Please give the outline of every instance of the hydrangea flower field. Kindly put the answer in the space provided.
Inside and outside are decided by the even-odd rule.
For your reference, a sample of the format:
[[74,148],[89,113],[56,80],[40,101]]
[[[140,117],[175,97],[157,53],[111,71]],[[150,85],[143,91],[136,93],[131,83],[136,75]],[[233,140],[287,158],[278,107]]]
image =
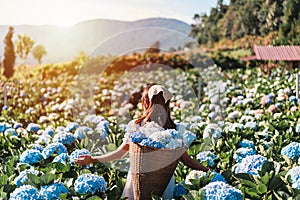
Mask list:
[[[84,167],[77,166],[73,160],[81,155],[100,155],[115,150],[122,142],[128,122],[140,116],[142,112],[140,100],[136,105],[130,98],[133,94],[137,94],[147,81],[163,83],[174,95],[171,104],[171,114],[176,124],[181,124],[188,131],[195,134],[196,138],[188,149],[188,153],[204,165],[215,169],[206,173],[193,170],[179,163],[175,172],[176,185],[174,195],[176,199],[288,199],[300,199],[300,120],[299,101],[296,97],[296,82],[295,71],[288,71],[281,68],[275,69],[268,78],[258,69],[241,69],[216,73],[215,68],[205,70],[204,76],[195,69],[178,69],[168,72],[160,70],[144,74],[140,72],[127,72],[101,76],[93,87],[91,97],[86,99],[91,107],[85,108],[73,92],[73,88],[80,82],[75,74],[64,72],[43,78],[32,72],[32,76],[1,82],[0,104],[2,108],[0,122],[0,163],[0,199],[120,199],[126,180],[126,176],[129,164],[128,157],[109,163],[98,163]],[[197,83],[198,78],[202,80],[201,99],[196,98],[199,87]],[[142,139],[132,136],[135,140]]]

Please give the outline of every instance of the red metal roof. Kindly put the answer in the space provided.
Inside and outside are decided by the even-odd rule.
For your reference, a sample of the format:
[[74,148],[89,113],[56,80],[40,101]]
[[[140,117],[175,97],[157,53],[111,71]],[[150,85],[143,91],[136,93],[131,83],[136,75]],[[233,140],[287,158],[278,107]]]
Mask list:
[[254,46],[254,51],[256,55],[256,59],[259,60],[272,60],[291,61],[300,61],[300,46]]
[[253,55],[245,57],[241,60],[245,61],[256,60],[256,55]]

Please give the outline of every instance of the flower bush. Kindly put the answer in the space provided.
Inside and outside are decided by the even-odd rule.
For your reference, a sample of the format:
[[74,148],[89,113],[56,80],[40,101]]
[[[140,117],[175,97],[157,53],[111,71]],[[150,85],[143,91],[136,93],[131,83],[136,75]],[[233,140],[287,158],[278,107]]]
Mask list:
[[215,164],[216,155],[213,153],[209,151],[203,151],[205,152],[200,152],[199,155],[198,153],[196,158],[201,162],[199,163],[201,163],[205,162],[206,164],[207,162],[208,166],[213,167]]
[[33,164],[34,164],[38,162],[43,159],[43,157],[40,151],[38,150],[30,149],[25,151],[21,154],[19,161],[22,163]]
[[77,149],[71,153],[70,158],[70,162],[73,163],[74,161],[74,159],[78,159],[81,155],[91,155],[91,153],[86,149]]
[[69,193],[68,189],[61,183],[56,183],[49,185],[45,185],[40,188],[40,194],[41,198],[46,199],[52,200],[59,199],[60,199],[60,195],[65,193]]
[[67,153],[67,149],[66,148],[62,143],[56,142],[54,143],[52,143],[48,145],[43,149],[42,154],[45,160],[46,159],[48,158],[52,155],[56,153],[58,154]]
[[295,161],[300,157],[300,143],[296,142],[291,142],[291,143],[283,148],[282,147],[281,154],[286,156],[291,159]]
[[53,142],[56,143],[60,143],[70,145],[75,142],[75,138],[72,133],[64,132],[60,132],[56,134],[55,134],[53,138]]
[[[125,132],[133,133],[130,139],[136,139],[145,144],[159,148],[180,148],[185,143],[189,155],[196,159],[200,152],[209,151],[214,153],[216,157],[213,168],[222,169],[222,174],[208,173],[199,179],[191,180],[189,185],[184,182],[189,174],[187,167],[179,163],[175,172],[176,183],[182,183],[189,194],[181,194],[201,199],[203,189],[214,180],[226,179],[228,183],[242,192],[245,199],[297,199],[296,180],[291,179],[297,176],[297,172],[292,170],[299,164],[298,146],[300,127],[299,100],[295,99],[296,94],[295,83],[296,79],[294,75],[299,70],[289,71],[278,67],[267,78],[260,69],[253,68],[220,71],[211,68],[203,69],[200,74],[196,69],[161,71],[115,73],[98,77],[92,88],[83,84],[93,78],[76,74],[76,70],[71,72],[67,65],[53,64],[31,71],[27,79],[14,78],[0,82],[1,86],[7,85],[7,106],[3,102],[4,94],[0,92],[0,106],[5,109],[1,110],[0,129],[0,164],[0,199],[8,199],[15,195],[16,186],[30,183],[38,188],[56,183],[62,183],[70,192],[62,194],[62,198],[87,199],[87,198],[120,199],[127,175],[122,170],[128,168],[128,158],[109,164],[96,163],[88,168],[75,165],[73,160],[81,155],[102,154],[115,150],[122,142]],[[164,84],[175,95],[170,103],[172,116],[177,126],[176,130],[164,130],[156,124],[149,125],[148,129],[127,125],[128,116],[133,119],[139,118],[142,113],[141,103],[129,102],[132,93],[141,94],[140,88],[146,86],[145,79]],[[107,190],[101,193],[80,194],[75,191],[74,182],[80,174],[92,173],[107,178]],[[74,91],[76,85],[84,94],[93,89],[93,96],[86,101],[97,114],[88,114],[92,109],[82,106],[77,95],[70,99],[70,94]],[[198,91],[197,82],[200,78],[202,84],[200,101],[192,97],[193,92]],[[22,172],[27,169],[39,171],[39,175]],[[192,60],[198,62],[204,62],[193,53]],[[74,61],[71,65],[79,69],[80,61]],[[144,64],[134,56],[136,63]],[[151,135],[156,131],[164,134],[157,134]],[[167,55],[160,58],[168,60]],[[82,154],[75,150],[83,150]],[[64,138],[62,133],[68,133]],[[115,167],[122,169],[118,172]],[[259,155],[269,160],[263,159]]]
[[219,181],[215,181],[217,182],[212,182],[207,185],[203,188],[204,190],[204,199],[209,200],[216,200],[214,199],[223,200],[231,199],[234,200],[242,200],[243,198],[242,192],[239,190],[226,183]]
[[256,153],[256,151],[251,148],[240,148],[236,150],[233,156],[233,157],[238,163],[242,161],[242,159],[248,156],[255,155]]
[[251,155],[244,158],[243,158],[241,162],[237,164],[237,166],[235,170],[235,173],[246,173],[256,175],[258,175],[258,170],[260,170],[264,162],[267,162],[267,159],[264,157],[260,155]]
[[286,175],[287,177],[291,177],[290,178],[292,185],[293,188],[300,189],[300,166],[297,166],[289,170],[287,174]]
[[40,199],[40,196],[38,191],[37,190],[37,189],[30,185],[24,185],[20,187],[15,189],[11,194],[9,199],[12,200],[35,200]]
[[97,175],[91,174],[83,174],[77,178],[74,184],[74,190],[80,194],[86,194],[88,193],[93,194],[97,192],[103,192],[107,190],[107,184],[103,177]]
[[16,184],[19,187],[23,185],[23,183],[27,182],[28,180],[27,173],[32,174],[38,175],[39,173],[39,171],[30,169],[27,169],[23,171],[14,179],[15,186]]

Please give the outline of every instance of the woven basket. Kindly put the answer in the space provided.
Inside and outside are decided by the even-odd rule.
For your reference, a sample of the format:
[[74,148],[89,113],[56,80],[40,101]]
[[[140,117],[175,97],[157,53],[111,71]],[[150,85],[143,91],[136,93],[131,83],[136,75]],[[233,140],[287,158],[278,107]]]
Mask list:
[[163,194],[175,170],[178,163],[180,156],[185,152],[185,148],[177,149],[157,149],[130,142],[130,164],[132,179],[134,198],[136,200],[151,200],[153,194],[157,195],[161,197]]

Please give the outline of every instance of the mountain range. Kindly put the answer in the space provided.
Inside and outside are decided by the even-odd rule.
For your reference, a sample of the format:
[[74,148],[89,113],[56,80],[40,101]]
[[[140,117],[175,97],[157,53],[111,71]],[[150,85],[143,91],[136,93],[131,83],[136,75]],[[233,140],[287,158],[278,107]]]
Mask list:
[[[47,54],[43,59],[43,63],[54,63],[70,61],[82,51],[89,55],[108,54],[119,55],[148,47],[159,40],[161,49],[168,50],[172,47],[176,49],[183,46],[185,42],[189,39],[187,35],[190,33],[191,27],[189,24],[175,19],[161,18],[150,18],[136,21],[124,21],[104,19],[95,19],[81,22],[69,27],[49,25],[14,25],[14,40],[16,40],[18,34],[27,34],[35,41],[35,45],[41,44],[45,47]],[[0,37],[2,40],[2,45],[0,42],[0,52],[1,60],[3,57],[4,45],[3,41],[9,27],[8,25],[0,25]],[[37,61],[30,55],[25,64],[37,64]]]

